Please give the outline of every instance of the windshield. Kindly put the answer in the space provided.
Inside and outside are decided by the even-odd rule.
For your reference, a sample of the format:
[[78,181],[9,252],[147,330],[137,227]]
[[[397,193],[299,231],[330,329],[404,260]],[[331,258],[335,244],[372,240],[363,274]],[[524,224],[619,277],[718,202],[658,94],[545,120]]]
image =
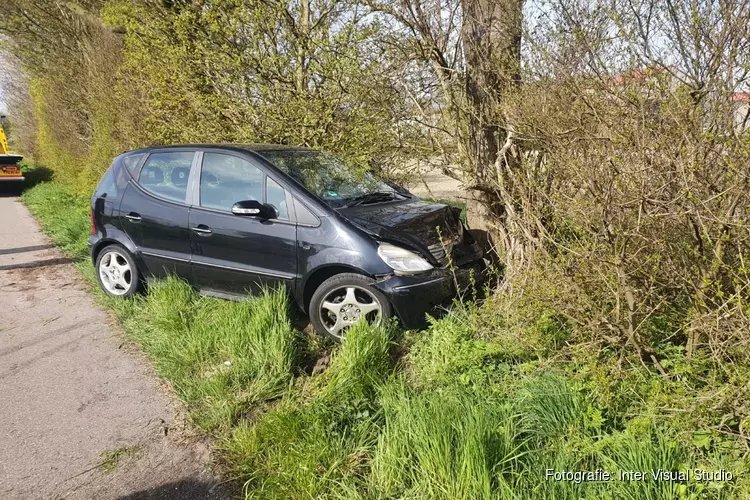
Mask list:
[[335,208],[349,205],[354,201],[370,195],[383,194],[383,197],[373,197],[367,201],[372,203],[405,197],[392,187],[368,172],[357,171],[347,168],[341,160],[327,153],[311,151],[276,150],[278,151],[257,151],[261,155],[282,171],[294,178],[303,185],[312,193],[324,200],[330,205]]

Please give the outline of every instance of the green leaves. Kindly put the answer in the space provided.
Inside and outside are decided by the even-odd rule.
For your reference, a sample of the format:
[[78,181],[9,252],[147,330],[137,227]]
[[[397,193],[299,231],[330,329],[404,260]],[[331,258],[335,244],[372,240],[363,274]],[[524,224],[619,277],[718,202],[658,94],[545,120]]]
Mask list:
[[105,15],[112,23],[126,26],[124,57],[120,89],[148,110],[137,134],[141,142],[264,142],[306,146],[324,149],[363,161],[393,153],[398,147],[391,126],[402,102],[388,60],[381,59],[377,45],[383,27],[334,2],[326,0],[310,1],[310,17],[304,17],[298,2],[265,2],[226,0],[185,4],[178,10],[117,0],[108,4]]

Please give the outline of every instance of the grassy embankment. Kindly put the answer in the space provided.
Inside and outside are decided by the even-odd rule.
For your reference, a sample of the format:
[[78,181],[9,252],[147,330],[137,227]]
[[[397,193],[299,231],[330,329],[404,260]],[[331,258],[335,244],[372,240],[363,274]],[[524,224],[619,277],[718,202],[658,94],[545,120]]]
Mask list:
[[[127,335],[147,353],[159,375],[170,381],[196,427],[215,438],[217,459],[228,477],[243,481],[248,498],[448,498],[599,499],[744,498],[748,493],[747,465],[739,438],[715,434],[705,423],[706,408],[699,387],[691,394],[690,377],[667,381],[634,364],[614,378],[611,359],[576,349],[561,350],[567,337],[566,325],[552,318],[540,318],[533,327],[520,331],[514,326],[512,310],[497,298],[480,305],[460,305],[424,332],[402,332],[395,328],[356,327],[346,342],[333,349],[330,365],[321,375],[308,375],[306,368],[320,347],[315,340],[294,329],[285,295],[274,293],[237,303],[201,297],[175,278],[151,286],[148,294],[131,300],[108,300],[96,289],[92,267],[84,252],[88,233],[87,199],[57,184],[42,184],[28,191],[23,198],[50,237],[66,252],[81,259],[79,268],[99,299],[119,317]],[[545,470],[593,471],[599,468],[616,474],[618,470],[646,471],[650,476],[641,481],[576,482],[545,480]],[[730,482],[696,482],[691,474],[695,468],[731,471],[735,479]],[[650,473],[659,469],[674,471],[691,469],[689,481],[652,481]]]

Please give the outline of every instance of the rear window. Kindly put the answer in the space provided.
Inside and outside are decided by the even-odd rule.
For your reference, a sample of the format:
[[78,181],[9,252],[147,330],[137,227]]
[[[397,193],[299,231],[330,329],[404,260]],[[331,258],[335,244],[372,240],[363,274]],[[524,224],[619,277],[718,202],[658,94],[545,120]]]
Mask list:
[[100,181],[95,190],[94,195],[95,197],[110,198],[115,198],[117,195],[117,187],[114,174],[114,167],[110,166]]

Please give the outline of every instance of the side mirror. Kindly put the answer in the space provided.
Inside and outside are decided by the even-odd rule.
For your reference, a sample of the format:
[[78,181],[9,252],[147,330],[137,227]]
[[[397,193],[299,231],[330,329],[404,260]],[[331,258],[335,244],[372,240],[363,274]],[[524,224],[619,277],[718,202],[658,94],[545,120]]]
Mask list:
[[277,218],[278,215],[276,209],[272,206],[268,204],[264,204],[256,200],[246,200],[237,202],[232,206],[231,211],[233,214],[243,216],[254,217],[263,220]]

